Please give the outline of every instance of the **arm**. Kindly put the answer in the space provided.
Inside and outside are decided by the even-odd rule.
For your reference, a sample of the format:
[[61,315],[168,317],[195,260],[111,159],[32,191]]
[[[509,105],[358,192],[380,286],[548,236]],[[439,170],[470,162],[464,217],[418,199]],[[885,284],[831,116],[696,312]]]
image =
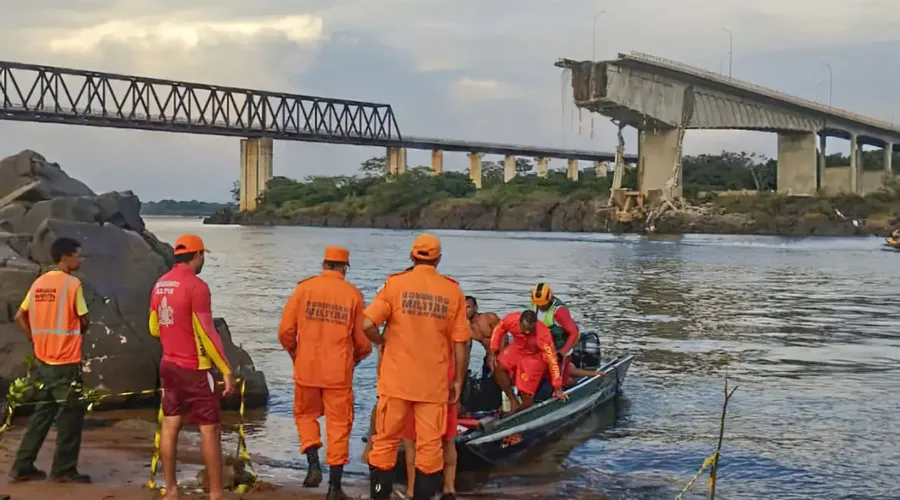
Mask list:
[[455,372],[454,389],[451,395],[451,403],[457,403],[460,397],[463,384],[468,373],[469,355],[469,342],[472,336],[471,329],[465,311],[465,297],[460,289],[458,301],[459,306],[453,319],[450,336],[454,354],[452,362],[455,362]]
[[362,328],[367,338],[377,345],[383,345],[385,341],[384,337],[377,331],[379,326],[389,320],[393,309],[390,300],[390,294],[388,290],[388,281],[386,281],[377,294],[370,305],[365,309],[362,324]]
[[536,332],[538,344],[544,354],[545,360],[548,365],[551,379],[551,383],[554,389],[560,390],[563,385],[562,374],[557,357],[557,352],[554,346],[553,338],[548,328],[540,322],[536,326]]
[[509,330],[506,321],[500,321],[494,328],[491,337],[489,350],[491,354],[496,355],[502,348],[505,337]]
[[559,307],[554,314],[554,319],[563,329],[567,333],[568,338],[561,350],[560,354],[566,356],[570,354],[580,337],[579,328],[571,316],[570,312],[567,307]]
[[28,337],[29,341],[33,342],[33,338],[31,328],[30,326],[29,311],[31,303],[32,289],[29,290],[22,302],[14,318],[14,321],[17,325]]
[[290,355],[293,360],[295,357],[297,346],[297,320],[300,309],[302,291],[300,286],[298,285],[286,303],[281,318],[277,334],[277,338],[283,347]]
[[88,313],[88,309],[84,295],[82,284],[79,284],[76,290],[75,303],[75,311],[80,320],[82,334],[86,333],[89,327]]
[[211,309],[211,296],[208,286],[200,281],[191,292],[192,323],[194,331],[198,336],[205,351],[211,361],[223,375],[230,376],[232,371],[227,359],[221,338],[214,326]]
[[353,315],[352,339],[354,346],[354,362],[358,363],[367,357],[372,353],[372,344],[363,329],[363,321],[365,317],[365,310],[363,306],[363,300],[361,294],[356,309]]
[[156,293],[156,287],[155,285],[151,292],[151,296],[149,312],[148,330],[151,336],[159,338],[161,334],[160,328],[158,311],[159,301],[158,296]]

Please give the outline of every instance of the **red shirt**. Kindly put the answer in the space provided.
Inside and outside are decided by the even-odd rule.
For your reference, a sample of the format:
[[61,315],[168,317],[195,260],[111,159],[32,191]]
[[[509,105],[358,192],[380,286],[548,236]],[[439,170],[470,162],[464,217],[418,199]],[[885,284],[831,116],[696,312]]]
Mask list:
[[221,339],[214,326],[211,309],[211,295],[208,285],[194,273],[192,269],[185,264],[176,264],[173,269],[161,277],[153,287],[151,296],[149,328],[152,335],[160,338],[163,352],[162,361],[171,363],[184,368],[199,370],[210,370],[214,364],[223,375],[231,372]]
[[500,351],[503,338],[509,332],[513,338],[512,343],[508,345],[506,349],[515,349],[522,355],[543,355],[550,371],[551,381],[554,388],[560,388],[562,384],[562,376],[552,335],[547,326],[540,322],[535,323],[535,334],[529,335],[522,333],[520,325],[520,312],[507,314],[493,330],[490,345],[491,352],[496,353]]
[[566,306],[559,306],[554,313],[554,320],[567,334],[568,338],[565,344],[561,349],[561,352],[568,353],[573,349],[579,338],[579,329]]

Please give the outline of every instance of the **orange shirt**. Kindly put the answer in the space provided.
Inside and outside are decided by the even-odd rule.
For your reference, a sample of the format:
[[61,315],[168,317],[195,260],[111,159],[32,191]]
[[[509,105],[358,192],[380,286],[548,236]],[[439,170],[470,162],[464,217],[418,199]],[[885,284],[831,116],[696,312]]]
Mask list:
[[450,369],[452,343],[467,343],[471,337],[466,311],[464,294],[457,282],[439,273],[432,265],[417,265],[412,270],[389,276],[364,314],[377,326],[387,322],[387,330],[378,381],[378,394],[415,402],[446,403],[449,391],[448,373]]
[[346,281],[340,272],[326,270],[319,275],[299,282],[285,306],[278,332],[278,339],[286,350],[294,353],[294,378],[296,383],[303,386],[335,389],[352,387],[353,371],[356,364],[372,352],[372,346],[362,329],[364,302],[361,292],[352,284]]

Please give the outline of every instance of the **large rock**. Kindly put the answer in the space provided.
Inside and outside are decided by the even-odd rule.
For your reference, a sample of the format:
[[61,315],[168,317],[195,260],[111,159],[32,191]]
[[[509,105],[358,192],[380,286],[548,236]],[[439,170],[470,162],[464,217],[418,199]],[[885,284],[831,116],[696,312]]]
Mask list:
[[[25,356],[33,351],[25,335],[12,324],[15,313],[34,279],[51,265],[50,245],[58,237],[71,237],[82,243],[83,263],[76,275],[82,280],[89,311],[90,326],[84,337],[84,369],[86,385],[118,393],[158,389],[158,367],[161,351],[159,341],[148,334],[148,308],[151,289],[156,280],[174,264],[173,249],[147,230],[139,214],[140,202],[132,192],[94,194],[83,184],[65,174],[58,165],[49,163],[36,153],[25,151],[0,162],[0,197],[37,180],[36,186],[5,207],[0,207],[0,216],[14,232],[0,232],[0,383],[7,384],[14,378],[23,374]],[[256,370],[249,355],[233,343],[225,320],[217,319],[216,326],[223,338],[227,356],[237,375],[247,378],[247,405],[265,406],[268,394],[264,375]]]

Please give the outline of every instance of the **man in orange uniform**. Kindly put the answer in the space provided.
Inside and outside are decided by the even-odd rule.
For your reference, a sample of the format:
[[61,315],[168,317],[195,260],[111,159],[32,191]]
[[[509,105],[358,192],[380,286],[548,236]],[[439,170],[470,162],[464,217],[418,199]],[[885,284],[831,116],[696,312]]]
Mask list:
[[372,352],[371,343],[362,330],[364,311],[364,300],[360,291],[345,278],[349,263],[349,253],[345,248],[329,247],[325,250],[322,274],[299,282],[285,307],[278,332],[278,339],[294,360],[295,397],[294,412],[302,452],[306,454],[308,461],[308,470],[304,487],[316,487],[321,483],[322,475],[318,452],[322,445],[318,418],[324,414],[326,427],[327,447],[326,462],[330,467],[327,500],[340,500],[348,498],[342,491],[341,482],[343,468],[349,461],[349,439],[354,418],[352,385],[354,367]]
[[[562,390],[564,382],[550,331],[543,323],[538,322],[534,311],[527,310],[519,313],[511,313],[505,316],[493,331],[490,347],[493,363],[495,367],[494,372],[498,382],[510,400],[512,412],[529,407],[533,403],[533,398],[539,387],[544,373],[548,368],[555,397],[565,400],[567,396]],[[512,334],[513,341],[501,351],[502,342],[507,333]],[[522,396],[522,403],[519,402],[512,390],[511,378],[515,379],[515,386]]]
[[210,500],[222,500],[224,496],[222,480],[221,421],[219,396],[215,393],[215,381],[210,371],[214,365],[225,379],[224,397],[230,395],[234,389],[234,379],[221,340],[214,326],[211,309],[211,295],[208,285],[197,276],[202,270],[207,251],[202,240],[196,235],[183,235],[176,240],[174,251],[176,264],[170,271],[159,278],[152,290],[150,308],[149,330],[152,335],[160,338],[162,349],[160,368],[161,385],[163,390],[162,406],[164,417],[162,425],[160,450],[167,489],[165,500],[176,500],[180,498],[176,475],[177,440],[186,414],[189,422],[198,425],[201,435],[202,456],[208,472]]
[[[455,484],[457,460],[457,456],[455,440],[457,433],[459,401],[448,404],[445,432],[443,436],[443,471],[444,480],[442,500],[455,500]],[[415,449],[416,437],[414,412],[410,411],[407,415],[406,424],[402,435],[404,445],[407,476],[407,493],[415,492],[415,481],[416,471],[415,460],[416,454]],[[448,380],[451,385],[455,379],[455,362],[452,351],[449,366]]]
[[81,367],[83,335],[88,327],[87,308],[80,280],[70,274],[80,268],[80,244],[71,238],[58,238],[51,246],[50,252],[56,267],[35,280],[15,316],[15,321],[33,343],[37,362],[33,378],[42,385],[33,398],[39,402],[29,420],[27,428],[9,475],[13,482],[45,479],[46,474],[35,467],[34,462],[50,428],[55,422],[58,434],[56,451],[51,470],[51,481],[89,483],[89,476],[78,473],[77,467],[86,407],[80,399],[82,392],[82,371]]
[[[371,500],[388,500],[390,496],[399,445],[408,412],[414,412],[416,435],[416,472],[414,500],[431,500],[440,488],[440,474],[443,468],[442,442],[446,427],[448,396],[452,405],[459,400],[468,361],[467,345],[471,335],[466,316],[464,295],[457,282],[436,272],[442,256],[439,238],[429,234],[422,234],[414,241],[410,257],[414,264],[412,270],[389,276],[365,312],[364,329],[368,337],[377,344],[384,344],[378,383],[379,398],[376,409],[376,422],[372,448],[369,454]],[[451,348],[455,357],[455,381],[450,385],[447,376],[451,359]],[[386,322],[389,332],[383,337],[378,333],[378,326]]]

